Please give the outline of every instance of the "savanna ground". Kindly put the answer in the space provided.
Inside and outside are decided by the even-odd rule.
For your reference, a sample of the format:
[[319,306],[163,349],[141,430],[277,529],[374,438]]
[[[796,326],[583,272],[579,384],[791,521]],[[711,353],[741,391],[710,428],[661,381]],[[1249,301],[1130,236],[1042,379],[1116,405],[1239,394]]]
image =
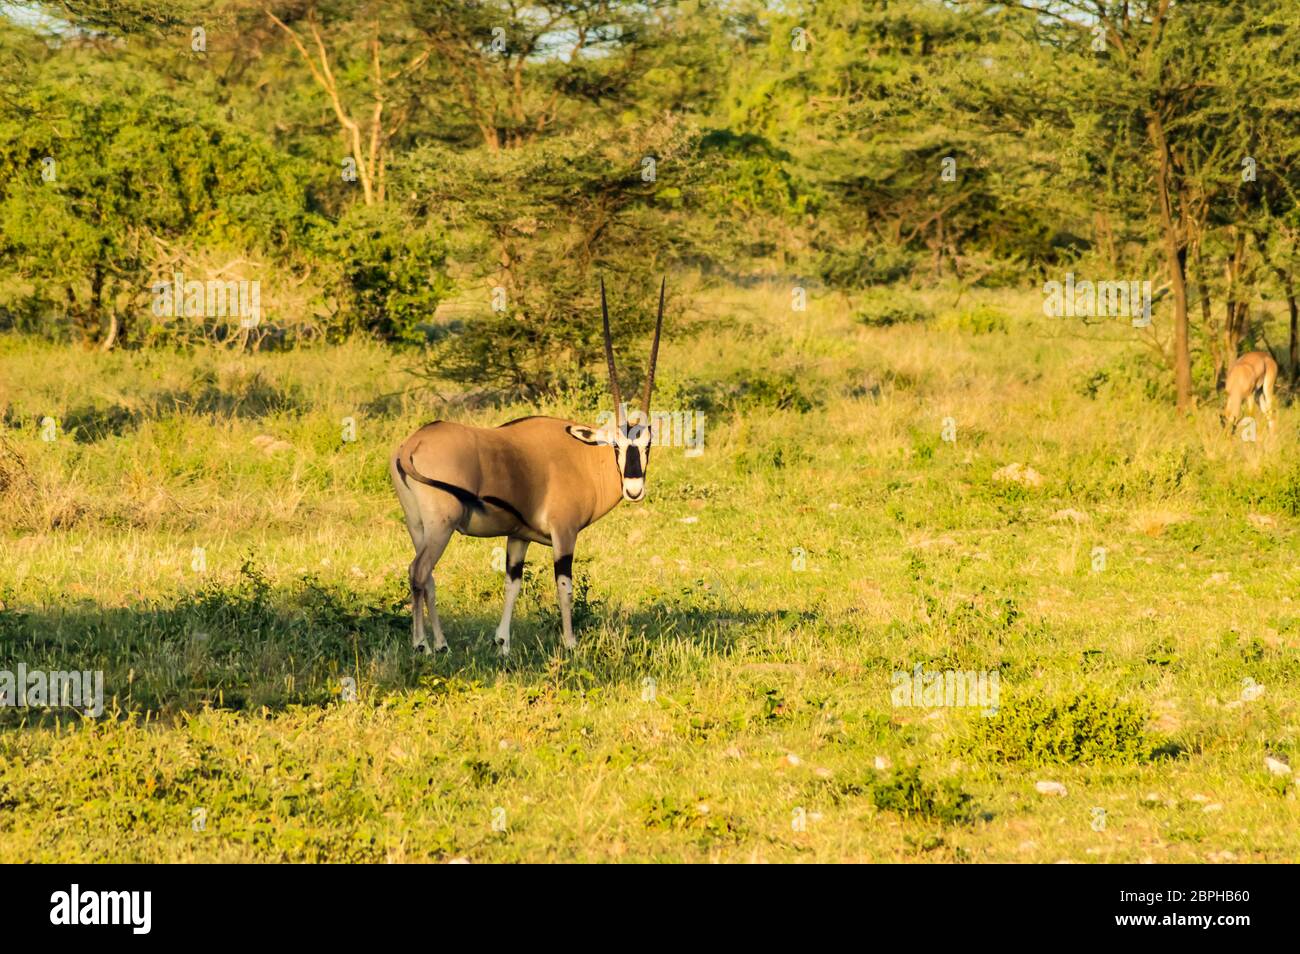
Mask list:
[[[456,537],[438,568],[438,600],[452,652],[432,659],[411,654],[406,579],[410,548],[385,468],[391,446],[434,416],[491,424],[536,411],[592,419],[604,395],[597,377],[547,407],[442,405],[405,370],[415,359],[365,344],[243,356],[218,351],[90,353],[11,336],[0,343],[0,402],[6,407],[0,631],[4,668],[103,669],[109,702],[100,720],[12,707],[0,712],[0,860],[517,861],[1286,861],[1300,857],[1300,809],[1294,777],[1271,773],[1264,758],[1295,762],[1300,668],[1298,410],[1284,405],[1276,432],[1253,444],[1220,435],[1209,393],[1192,419],[1178,419],[1142,344],[1122,319],[1088,327],[1041,317],[1039,295],[930,293],[931,320],[871,328],[853,319],[859,301],[814,296],[806,313],[791,312],[789,288],[690,291],[690,308],[708,319],[693,339],[668,338],[660,360],[659,408],[706,411],[705,453],[666,448],[653,455],[648,503],[620,506],[578,540],[577,652],[560,649],[548,550],[532,547],[508,663],[491,645],[503,584],[490,541]],[[891,706],[891,673],[931,670],[999,670],[999,711]],[[1004,481],[993,474],[1016,462],[1042,477]],[[42,441],[37,423],[47,415],[62,421],[57,440]],[[1038,782],[1059,782],[1066,795],[1040,794]],[[342,440],[345,417],[356,419],[356,441]]]

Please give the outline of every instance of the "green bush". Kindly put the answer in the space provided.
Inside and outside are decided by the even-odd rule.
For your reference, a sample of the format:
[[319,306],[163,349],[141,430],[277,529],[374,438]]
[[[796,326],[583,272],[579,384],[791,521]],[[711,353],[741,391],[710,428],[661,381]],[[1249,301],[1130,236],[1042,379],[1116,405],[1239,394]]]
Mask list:
[[415,341],[424,337],[418,325],[431,320],[439,303],[451,288],[445,272],[446,248],[442,238],[428,226],[414,227],[397,209],[382,205],[355,205],[338,221],[332,246],[340,261],[339,298],[343,307],[342,322],[334,331],[363,331],[389,341]]
[[955,780],[946,780],[937,784],[923,780],[917,766],[895,770],[890,777],[871,786],[872,798],[877,810],[894,812],[905,818],[919,818],[949,824],[963,824],[974,819],[973,797],[962,790]]
[[982,303],[958,313],[956,320],[957,327],[964,332],[976,335],[1006,332],[1008,325],[1008,317],[1003,311]]
[[903,292],[892,288],[887,292],[876,293],[866,298],[855,310],[853,316],[854,320],[869,327],[885,327],[928,320],[933,317],[933,312],[925,304]]
[[1147,761],[1155,747],[1144,731],[1149,714],[1141,704],[1123,701],[1106,692],[1087,690],[1075,694],[1050,698],[1040,695],[1026,695],[1003,701],[993,716],[973,721],[967,737],[958,744],[965,753],[986,761],[1044,764],[1132,764]]
[[887,285],[907,279],[912,273],[916,262],[916,256],[906,249],[887,246],[861,244],[845,247],[837,244],[821,253],[817,266],[818,275],[827,285],[838,288],[862,288],[874,285]]

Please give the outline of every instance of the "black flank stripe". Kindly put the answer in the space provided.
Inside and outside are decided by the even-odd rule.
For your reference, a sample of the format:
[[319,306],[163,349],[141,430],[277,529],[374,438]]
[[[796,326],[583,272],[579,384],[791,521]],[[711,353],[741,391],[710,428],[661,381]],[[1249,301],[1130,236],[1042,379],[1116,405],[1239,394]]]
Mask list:
[[[508,502],[495,496],[485,496],[481,498],[467,490],[452,484],[422,476],[412,468],[409,472],[410,477],[421,483],[449,493],[465,506],[481,512],[485,509],[485,505],[491,505],[510,513],[524,527],[539,536],[543,535],[530,525],[520,511]],[[402,469],[399,460],[398,467],[402,472],[404,482],[408,472]]]
[[[408,473],[410,477],[418,482],[444,491],[450,494],[463,505],[478,510],[483,510],[483,502],[477,496],[461,487],[441,481],[427,478],[412,469]],[[408,471],[403,471],[404,480]]]
[[506,511],[516,518],[522,526],[539,536],[544,536],[540,532],[531,526],[519,510],[506,501],[500,498],[492,496],[485,496],[482,500],[486,503],[497,507]]

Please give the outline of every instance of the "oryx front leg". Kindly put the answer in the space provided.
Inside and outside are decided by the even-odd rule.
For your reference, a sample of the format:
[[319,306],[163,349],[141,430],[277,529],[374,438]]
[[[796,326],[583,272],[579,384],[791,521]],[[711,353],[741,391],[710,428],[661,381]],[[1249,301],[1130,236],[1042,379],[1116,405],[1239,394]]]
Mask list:
[[508,656],[510,649],[510,630],[513,608],[521,588],[526,554],[529,542],[525,539],[511,537],[507,539],[506,556],[506,568],[505,601],[503,615],[496,632],[495,640],[502,656]]
[[553,533],[552,540],[557,597],[562,623],[562,640],[565,647],[571,649],[576,648],[576,641],[573,634],[571,618],[572,606],[573,584],[572,578],[573,556],[576,534]]

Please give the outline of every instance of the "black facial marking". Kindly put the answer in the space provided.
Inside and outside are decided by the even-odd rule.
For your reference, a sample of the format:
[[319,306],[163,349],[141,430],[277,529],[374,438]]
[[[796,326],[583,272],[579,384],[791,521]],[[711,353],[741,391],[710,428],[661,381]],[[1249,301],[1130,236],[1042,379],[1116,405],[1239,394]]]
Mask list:
[[644,471],[641,459],[641,453],[639,448],[635,445],[628,445],[626,452],[626,459],[624,469],[624,476],[628,478],[640,478],[644,476]]
[[555,575],[558,577],[563,576],[572,578],[572,566],[573,558],[571,554],[560,557],[555,560]]

